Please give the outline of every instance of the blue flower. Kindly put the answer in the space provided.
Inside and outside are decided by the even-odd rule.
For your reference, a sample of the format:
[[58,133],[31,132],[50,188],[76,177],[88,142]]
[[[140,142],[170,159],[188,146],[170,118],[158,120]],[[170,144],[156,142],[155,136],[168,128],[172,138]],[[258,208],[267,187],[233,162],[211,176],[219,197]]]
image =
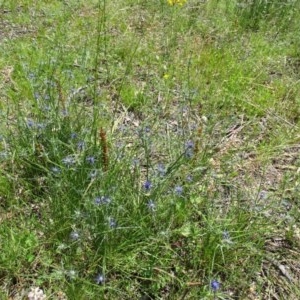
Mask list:
[[72,231],[70,235],[71,240],[75,241],[79,239],[80,236],[78,232],[76,231]]
[[35,100],[38,100],[39,99],[41,95],[37,92],[34,92],[34,96]]
[[87,162],[91,164],[94,164],[95,162],[96,161],[94,156],[88,156],[86,159]]
[[187,149],[194,149],[195,145],[193,141],[190,140],[186,142],[185,147]]
[[93,178],[91,179],[96,178],[97,174],[98,176],[98,171],[96,170],[92,170],[89,174],[89,178]]
[[42,108],[43,111],[47,112],[51,110],[50,106],[48,105],[44,105]]
[[154,212],[156,209],[156,204],[152,201],[154,200],[149,200],[147,204],[148,209],[152,212]]
[[211,288],[212,289],[214,293],[218,290],[219,290],[220,286],[220,283],[216,280],[212,280],[210,284]]
[[226,229],[224,232],[223,230],[222,236],[224,240],[230,239],[230,235],[228,231]]
[[36,126],[39,130],[40,128],[40,130],[45,128],[47,126],[45,124],[41,123],[37,123]]
[[105,281],[105,276],[101,273],[100,273],[96,275],[95,279],[95,283],[99,285],[102,285]]
[[134,167],[138,167],[140,164],[140,163],[139,159],[135,158],[134,160],[133,158],[132,164]]
[[110,198],[105,196],[100,196],[102,197],[96,197],[95,200],[95,204],[97,205],[108,204],[112,201],[111,200]]
[[61,113],[63,117],[67,117],[68,116],[68,112],[67,109],[63,109],[61,112]]
[[193,156],[194,152],[195,145],[193,141],[189,140],[191,141],[186,142],[185,147],[185,152],[184,152],[186,157],[189,158],[191,158]]
[[53,167],[51,167],[51,169],[52,173],[57,174],[59,174],[61,172],[60,168],[59,168],[55,166]]
[[77,147],[79,151],[82,151],[83,150],[85,146],[85,142],[84,141],[80,141],[77,143]]
[[150,181],[148,180],[146,180],[144,184],[145,185],[143,185],[145,190],[148,191],[151,189],[152,185]]
[[223,242],[229,244],[233,244],[233,242],[231,238],[230,234],[226,229],[224,232],[223,230],[222,236]]
[[261,200],[266,200],[268,197],[268,192],[264,190],[263,190],[259,192],[258,198]]
[[148,136],[150,134],[151,130],[149,126],[147,126],[143,128],[139,128],[137,131],[137,132],[140,138],[141,136],[141,138],[145,137],[146,134]]
[[76,161],[74,157],[70,155],[62,159],[63,164],[64,164],[69,167],[75,164]]
[[29,119],[27,121],[27,125],[29,128],[33,128],[35,126],[35,122],[33,120]]
[[116,228],[117,227],[117,223],[115,219],[111,217],[108,218],[109,227],[112,228]]
[[75,133],[71,133],[70,137],[72,138],[70,139],[76,139],[77,138],[77,134]]
[[160,163],[161,164],[158,164],[157,168],[158,174],[162,177],[166,175],[166,170],[164,165]]
[[176,186],[174,190],[175,192],[178,196],[182,195],[183,191],[183,187],[178,185],[179,186]]
[[35,73],[31,72],[28,74],[28,78],[31,79],[35,79],[36,77]]
[[186,149],[185,153],[185,157],[189,159],[193,157],[194,153],[193,149]]
[[186,180],[186,181],[191,182],[193,181],[193,179],[192,175],[187,175]]

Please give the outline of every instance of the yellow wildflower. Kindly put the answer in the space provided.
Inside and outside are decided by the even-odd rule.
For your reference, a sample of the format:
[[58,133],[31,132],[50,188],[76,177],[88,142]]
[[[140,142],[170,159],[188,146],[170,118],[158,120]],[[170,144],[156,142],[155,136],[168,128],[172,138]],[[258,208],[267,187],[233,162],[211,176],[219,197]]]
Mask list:
[[177,4],[181,6],[182,6],[188,1],[186,0],[168,0],[168,4],[174,6],[172,5],[177,5]]

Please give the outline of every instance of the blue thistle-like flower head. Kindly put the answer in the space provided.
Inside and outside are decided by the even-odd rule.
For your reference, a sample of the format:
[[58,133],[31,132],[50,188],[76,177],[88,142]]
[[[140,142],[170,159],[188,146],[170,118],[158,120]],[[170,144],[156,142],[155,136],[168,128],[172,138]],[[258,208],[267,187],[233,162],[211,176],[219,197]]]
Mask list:
[[35,125],[35,123],[32,119],[28,119],[27,121],[27,125],[29,128],[33,128]]
[[77,137],[77,133],[74,132],[70,134],[71,139],[76,139]]
[[212,290],[213,290],[214,293],[218,291],[216,290],[219,290],[220,286],[220,284],[217,280],[213,279],[215,280],[212,280],[210,285]]
[[76,231],[72,231],[70,235],[71,240],[75,241],[79,239],[80,236],[78,232]]
[[109,227],[112,228],[116,228],[117,226],[117,222],[114,218],[110,217],[108,219]]
[[156,209],[156,204],[152,201],[154,200],[149,200],[147,204],[148,209],[152,212],[154,212]]
[[231,238],[230,233],[226,230],[224,231],[223,231],[222,235],[222,239],[224,243],[228,244],[232,244],[234,243]]
[[79,151],[83,151],[85,146],[85,142],[83,141],[79,141],[77,144],[77,148]]
[[98,171],[96,170],[92,170],[89,174],[89,178],[93,179],[97,177],[98,173]]
[[62,159],[63,164],[64,164],[68,167],[69,167],[75,164],[76,162],[75,158],[73,156],[69,155]]
[[266,200],[268,197],[268,192],[264,190],[263,190],[259,192],[258,198],[261,200]]
[[95,204],[98,205],[103,205],[108,204],[112,201],[111,200],[109,197],[105,196],[100,196],[102,197],[96,197],[95,200]]
[[164,176],[166,175],[166,169],[164,165],[160,163],[159,165],[158,163],[157,169],[159,176],[163,177]]
[[182,195],[183,191],[183,187],[178,185],[177,185],[174,190],[177,195],[180,196]]
[[94,156],[88,156],[86,159],[86,161],[90,164],[94,164],[96,160]]
[[104,274],[100,273],[96,275],[95,279],[95,283],[99,285],[100,285],[104,284],[105,280],[105,278]]
[[186,178],[187,183],[188,182],[192,182],[193,180],[193,176],[191,175],[187,175]]
[[186,142],[185,147],[187,149],[194,149],[195,145],[193,141],[190,140]]
[[148,180],[146,180],[144,184],[145,185],[143,185],[145,190],[148,191],[152,188],[152,185],[150,181]]
[[132,160],[132,163],[133,167],[137,167],[141,164],[140,163],[139,159],[136,158]]
[[184,149],[185,153],[184,151],[186,157],[189,158],[190,158],[194,155],[194,151],[195,145],[193,141],[190,140],[186,142],[185,147],[185,151]]

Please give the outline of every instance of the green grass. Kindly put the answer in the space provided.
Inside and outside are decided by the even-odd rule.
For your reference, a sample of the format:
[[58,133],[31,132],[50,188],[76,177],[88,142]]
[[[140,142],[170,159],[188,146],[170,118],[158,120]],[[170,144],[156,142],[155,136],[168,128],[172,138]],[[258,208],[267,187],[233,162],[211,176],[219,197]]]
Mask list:
[[[299,169],[299,96],[299,41],[298,32],[299,2],[263,1],[189,1],[183,6],[170,6],[167,1],[21,1],[0,1],[0,116],[0,201],[0,299],[27,299],[31,288],[40,287],[48,299],[295,299],[300,297],[298,282],[300,278]],[[221,284],[216,291],[210,285],[214,279]]]

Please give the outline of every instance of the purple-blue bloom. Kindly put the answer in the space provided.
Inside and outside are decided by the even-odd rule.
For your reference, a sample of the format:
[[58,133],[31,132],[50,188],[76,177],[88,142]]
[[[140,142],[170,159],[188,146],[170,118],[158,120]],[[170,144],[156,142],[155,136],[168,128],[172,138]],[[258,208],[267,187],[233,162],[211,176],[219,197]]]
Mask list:
[[112,201],[111,200],[110,198],[105,196],[100,196],[102,197],[96,197],[95,200],[95,204],[97,205],[108,204]]
[[186,181],[191,182],[193,181],[193,179],[192,175],[187,175],[186,180]]
[[191,141],[186,142],[185,147],[185,155],[187,158],[191,158],[193,156],[194,152],[195,145],[193,141],[189,140]]
[[228,231],[226,229],[224,232],[223,230],[222,236],[224,240],[226,240],[230,239],[230,235]]
[[68,112],[67,109],[63,109],[61,112],[61,113],[63,117],[67,117],[68,116]]
[[261,200],[266,200],[268,197],[268,192],[264,190],[263,190],[259,192],[258,198]]
[[176,186],[174,190],[176,194],[180,196],[181,194],[182,196],[183,191],[183,187],[178,185],[179,186]]
[[82,151],[84,149],[85,143],[84,141],[80,141],[77,143],[77,147],[79,151]]
[[157,170],[158,172],[161,177],[165,176],[166,174],[166,170],[164,165],[160,163],[159,165],[158,163]]
[[190,140],[186,142],[185,147],[187,149],[194,149],[195,146],[193,141]]
[[116,228],[117,227],[117,223],[115,219],[111,217],[110,216],[108,220],[109,224],[109,227],[112,228]]
[[27,121],[27,126],[31,128],[35,126],[35,124],[33,120],[29,119]]
[[134,167],[138,167],[140,163],[139,159],[135,158],[136,159],[133,159],[132,163]]
[[216,280],[212,280],[210,285],[212,290],[214,291],[212,292],[217,292],[215,291],[219,290],[220,286],[220,283]]
[[148,180],[146,180],[144,184],[145,185],[143,185],[145,190],[148,191],[151,189],[152,185],[150,181]]
[[70,137],[72,138],[70,139],[74,139],[77,138],[77,134],[75,133],[71,133]]
[[88,156],[86,159],[87,162],[91,164],[94,164],[96,160],[94,156]]
[[223,242],[227,243],[228,244],[232,244],[234,243],[231,238],[230,234],[226,229],[224,232],[223,230],[222,236]]

